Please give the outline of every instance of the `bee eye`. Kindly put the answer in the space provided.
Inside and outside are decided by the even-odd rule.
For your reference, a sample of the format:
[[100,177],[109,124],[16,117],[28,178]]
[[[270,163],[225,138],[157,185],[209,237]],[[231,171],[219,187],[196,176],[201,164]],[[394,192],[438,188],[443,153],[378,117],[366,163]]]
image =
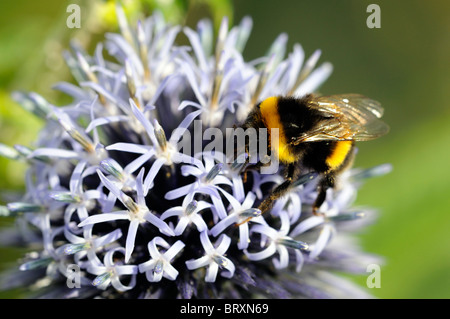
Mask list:
[[292,128],[296,128],[296,129],[300,128],[298,125],[294,123],[290,123],[289,126]]

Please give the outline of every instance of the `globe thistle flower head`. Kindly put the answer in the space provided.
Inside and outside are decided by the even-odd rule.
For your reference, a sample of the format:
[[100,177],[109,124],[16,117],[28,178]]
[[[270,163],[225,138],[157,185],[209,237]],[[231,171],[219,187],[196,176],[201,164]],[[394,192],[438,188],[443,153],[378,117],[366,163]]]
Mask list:
[[[252,27],[252,21],[248,16],[230,30],[226,17],[222,22],[215,41],[210,20],[201,20],[195,29],[167,25],[159,12],[133,26],[129,25],[120,7],[117,7],[121,34],[107,34],[105,43],[98,44],[92,57],[74,45],[64,56],[78,84],[59,83],[54,87],[74,98],[71,104],[61,107],[53,106],[38,94],[17,92],[12,96],[26,109],[47,122],[33,147],[0,145],[0,154],[14,160],[27,161],[26,191],[22,199],[1,207],[0,215],[17,217],[21,238],[16,241],[33,247],[17,271],[3,277],[3,287],[30,285],[37,296],[64,298],[252,298],[256,297],[297,298],[368,297],[364,291],[334,274],[333,270],[364,274],[367,264],[380,261],[375,257],[361,252],[351,237],[352,232],[367,224],[373,211],[351,207],[361,182],[368,177],[389,171],[389,165],[363,171],[351,170],[342,175],[340,188],[329,190],[320,216],[311,215],[311,207],[317,195],[317,173],[301,175],[287,195],[278,199],[270,212],[263,214],[257,207],[275,186],[283,182],[282,171],[268,175],[255,171],[245,172],[245,157],[230,162],[225,151],[206,147],[203,138],[198,149],[195,133],[223,132],[242,121],[255,103],[267,97],[277,95],[302,95],[313,92],[327,79],[332,70],[330,62],[317,66],[321,51],[317,50],[307,60],[299,44],[285,58],[287,35],[283,34],[276,39],[264,57],[248,62],[241,56]],[[189,46],[177,46],[174,39],[182,31],[189,41]],[[79,281],[75,288],[69,284],[75,277]],[[105,60],[105,48],[114,61]]]

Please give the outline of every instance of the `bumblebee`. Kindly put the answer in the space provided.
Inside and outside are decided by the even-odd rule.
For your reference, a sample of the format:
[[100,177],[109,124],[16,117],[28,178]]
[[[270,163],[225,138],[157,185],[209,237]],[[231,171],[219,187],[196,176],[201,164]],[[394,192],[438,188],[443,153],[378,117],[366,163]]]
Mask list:
[[[275,200],[287,193],[292,185],[302,172],[314,172],[319,175],[318,194],[312,208],[313,214],[320,215],[319,209],[325,200],[327,189],[335,187],[337,176],[351,166],[355,156],[355,141],[362,141],[371,140],[386,134],[389,130],[389,126],[379,119],[383,116],[383,110],[380,103],[362,95],[356,94],[343,94],[339,95],[322,96],[308,95],[300,98],[277,96],[268,98],[253,107],[248,116],[241,127],[245,129],[250,128],[266,128],[270,136],[272,128],[278,128],[278,144],[275,148],[268,144],[268,152],[275,152],[279,160],[285,167],[285,181],[276,187],[268,197],[263,200],[259,207],[262,214],[271,209]],[[263,164],[259,162],[249,168],[259,169]]]

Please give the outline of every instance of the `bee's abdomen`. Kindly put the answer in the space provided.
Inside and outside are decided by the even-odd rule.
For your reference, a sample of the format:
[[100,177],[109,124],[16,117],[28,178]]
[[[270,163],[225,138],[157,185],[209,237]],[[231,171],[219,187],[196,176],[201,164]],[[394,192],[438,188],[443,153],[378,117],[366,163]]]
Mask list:
[[331,150],[330,154],[328,155],[326,159],[326,163],[331,170],[335,170],[344,165],[346,159],[352,150],[353,145],[353,141],[336,141],[338,142],[333,142],[334,146]]
[[330,141],[328,142],[317,142],[309,143],[309,146],[305,153],[303,160],[303,165],[312,169],[318,172],[337,171],[346,165],[347,160],[353,149],[354,141]]

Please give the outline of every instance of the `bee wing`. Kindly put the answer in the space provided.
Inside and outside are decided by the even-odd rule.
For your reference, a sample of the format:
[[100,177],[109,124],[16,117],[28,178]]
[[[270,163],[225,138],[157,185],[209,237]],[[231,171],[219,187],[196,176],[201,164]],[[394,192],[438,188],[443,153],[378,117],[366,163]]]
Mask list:
[[296,139],[294,143],[333,140],[345,140],[362,141],[374,139],[383,135],[389,131],[389,126],[380,120],[384,111],[379,102],[358,94],[344,94],[342,95],[323,96],[311,100],[309,106],[321,112],[324,118],[322,122],[317,125],[317,129],[310,131]]
[[345,114],[350,119],[363,123],[374,118],[381,118],[385,110],[381,107],[380,103],[365,96],[358,94],[343,94],[341,95],[335,95],[319,97],[313,100],[313,104],[316,104],[316,109],[324,111],[325,113],[330,112],[333,114],[340,113]]

